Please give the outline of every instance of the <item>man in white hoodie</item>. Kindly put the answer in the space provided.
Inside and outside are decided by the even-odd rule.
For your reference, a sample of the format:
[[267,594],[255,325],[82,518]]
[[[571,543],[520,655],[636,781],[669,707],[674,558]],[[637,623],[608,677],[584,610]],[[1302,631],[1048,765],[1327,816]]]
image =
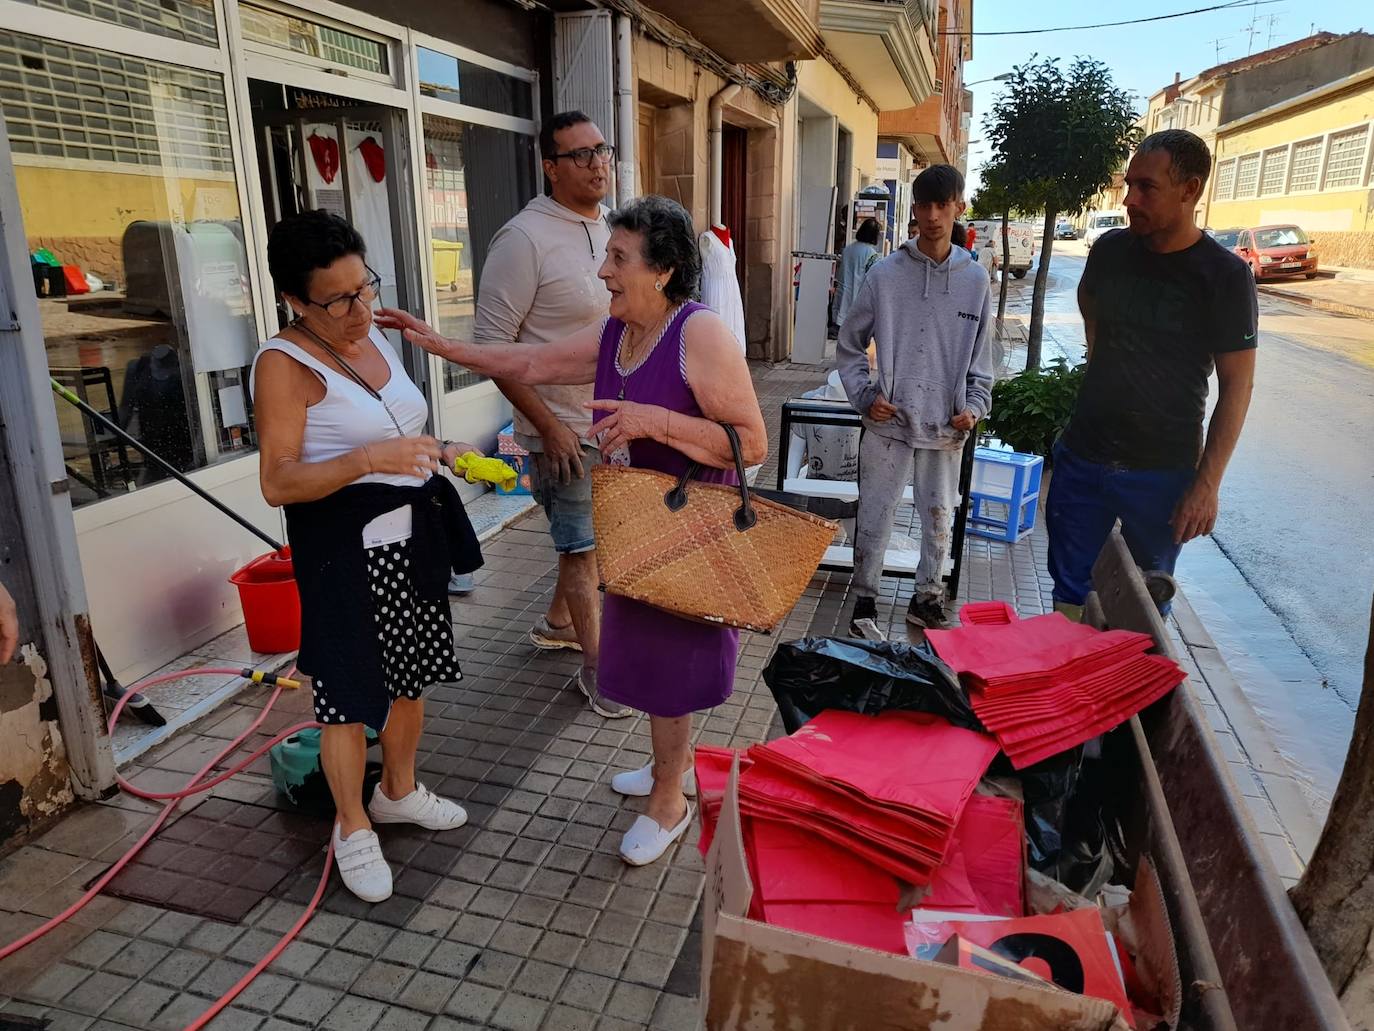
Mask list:
[[[543,169],[553,195],[536,197],[495,235],[481,271],[474,332],[476,342],[488,345],[546,343],[559,340],[607,315],[610,295],[596,273],[605,259],[609,233],[603,201],[609,190],[615,153],[591,118],[577,110],[554,115],[542,127],[540,139]],[[600,609],[591,502],[591,469],[599,460],[599,451],[588,438],[592,385],[532,387],[499,379],[495,383],[515,408],[515,440],[532,454],[532,486],[549,519],[551,536],[559,557],[559,578],[549,609],[530,630],[530,639],[538,648],[581,650],[584,665],[574,680],[594,711],[608,719],[629,716],[632,710],[602,701],[596,686]]]
[[[965,210],[963,176],[950,165],[936,165],[923,171],[913,184],[919,234],[870,269],[841,330],[837,346],[837,365],[849,402],[863,415],[853,585],[856,600],[851,625],[862,619],[874,619],[885,554],[904,487],[910,482],[921,521],[921,553],[906,621],[922,628],[945,624],[943,573],[950,552],[952,514],[956,504],[961,453],[968,434],[990,410],[993,379],[989,278],[967,249],[950,243],[954,221]],[[876,343],[876,366],[871,374],[866,353],[870,338]]]

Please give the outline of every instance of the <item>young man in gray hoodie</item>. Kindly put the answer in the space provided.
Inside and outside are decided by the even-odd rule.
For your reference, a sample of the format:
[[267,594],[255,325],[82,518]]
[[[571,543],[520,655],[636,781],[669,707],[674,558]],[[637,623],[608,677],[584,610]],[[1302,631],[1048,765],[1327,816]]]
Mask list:
[[[863,415],[853,586],[856,600],[851,623],[875,616],[885,554],[904,487],[910,482],[922,525],[921,553],[907,621],[922,628],[945,624],[943,573],[950,553],[952,512],[956,506],[961,455],[968,434],[990,410],[993,379],[989,277],[964,248],[951,245],[952,226],[965,209],[963,175],[950,165],[937,165],[923,171],[913,184],[918,234],[871,268],[839,334],[836,363],[850,403]],[[871,339],[875,343],[876,367],[870,372],[867,350]]]

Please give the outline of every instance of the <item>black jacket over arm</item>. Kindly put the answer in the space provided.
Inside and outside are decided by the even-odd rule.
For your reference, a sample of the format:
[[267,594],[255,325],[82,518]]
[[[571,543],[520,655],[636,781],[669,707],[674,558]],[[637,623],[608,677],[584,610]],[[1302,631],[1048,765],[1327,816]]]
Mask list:
[[417,598],[446,602],[450,571],[468,574],[484,564],[477,539],[456,488],[444,475],[434,475],[423,486],[407,487],[376,483],[352,484],[316,501],[285,505],[287,532],[301,604],[303,634],[298,663],[302,672],[340,686],[351,683],[366,690],[376,684],[376,703],[367,705],[367,724],[379,731],[384,724],[390,701],[383,686],[383,667],[367,576],[363,528],[376,517],[409,504],[413,511],[410,576]]

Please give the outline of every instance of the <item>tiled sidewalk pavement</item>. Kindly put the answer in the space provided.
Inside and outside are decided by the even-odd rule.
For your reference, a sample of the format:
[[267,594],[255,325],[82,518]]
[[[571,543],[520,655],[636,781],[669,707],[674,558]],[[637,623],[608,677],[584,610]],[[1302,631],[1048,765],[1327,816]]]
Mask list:
[[[699,938],[692,930],[704,879],[695,833],[652,867],[629,869],[615,855],[619,839],[639,809],[609,791],[610,773],[648,761],[647,724],[641,719],[606,722],[586,711],[566,684],[577,664],[573,656],[535,652],[524,636],[552,590],[556,562],[540,516],[532,516],[488,541],[477,591],[452,606],[466,679],[432,691],[419,767],[430,786],[464,802],[472,816],[467,828],[438,834],[397,827],[379,829],[397,876],[397,896],[378,906],[365,906],[335,884],[297,941],[212,1026],[223,1029],[364,1028],[684,1029],[698,1026]],[[241,975],[299,915],[318,877],[318,858],[234,926],[103,897],[53,935],[0,966],[0,1017],[42,1017],[52,1029],[183,1028]],[[152,806],[122,795],[72,813],[41,839],[0,861],[0,938],[7,941],[62,908],[146,827]],[[734,697],[696,722],[697,740],[743,747],[775,733],[772,701],[760,676],[776,641],[843,629],[848,618],[847,575],[821,574],[775,637],[745,635]],[[970,538],[961,600],[1008,599],[1027,616],[1049,607],[1043,535],[1039,532],[1014,547]],[[255,689],[173,740],[146,753],[126,775],[159,788],[176,786],[255,716],[267,695]],[[822,381],[821,369],[757,368],[756,379],[770,429],[782,399]],[[214,791],[219,798],[277,806],[264,763]],[[879,614],[899,636],[910,581],[889,581]],[[306,694],[287,695],[267,720],[264,735],[299,719],[309,710]]]

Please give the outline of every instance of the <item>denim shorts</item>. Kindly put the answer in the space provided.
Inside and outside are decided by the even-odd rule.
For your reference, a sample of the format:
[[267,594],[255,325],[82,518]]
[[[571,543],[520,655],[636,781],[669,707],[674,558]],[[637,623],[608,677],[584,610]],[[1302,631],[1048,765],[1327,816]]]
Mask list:
[[543,506],[550,523],[550,534],[558,554],[577,554],[595,550],[595,541],[593,523],[591,469],[601,461],[600,454],[596,448],[584,446],[582,460],[584,475],[568,484],[560,483],[556,474],[548,475],[545,455],[537,452],[531,454],[531,489],[534,499]]

